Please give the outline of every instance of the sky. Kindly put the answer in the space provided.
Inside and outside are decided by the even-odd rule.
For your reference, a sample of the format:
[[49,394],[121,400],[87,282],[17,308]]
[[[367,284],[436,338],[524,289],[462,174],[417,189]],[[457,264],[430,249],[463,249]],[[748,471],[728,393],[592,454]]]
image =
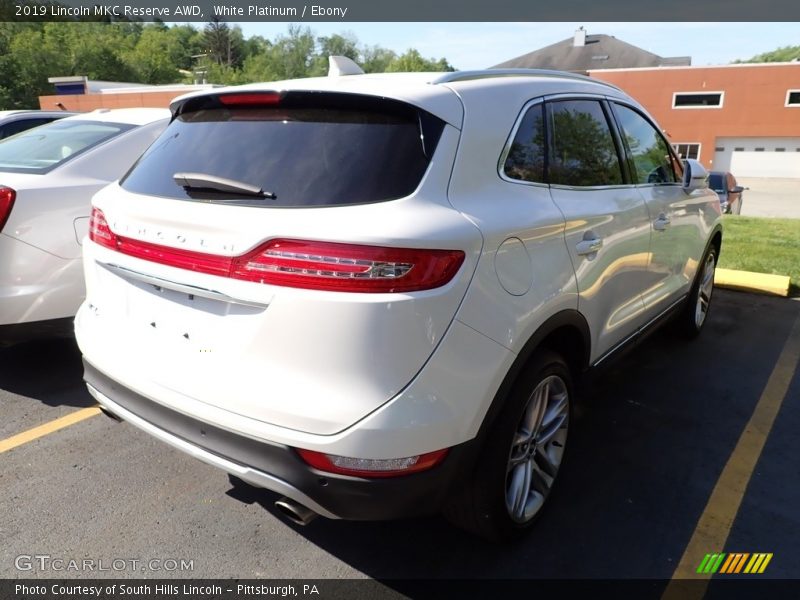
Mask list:
[[[589,34],[607,34],[661,56],[691,56],[694,66],[727,64],[737,59],[744,59],[785,46],[800,45],[800,23],[703,23],[695,22],[673,23],[588,23],[584,22],[544,23],[439,23],[429,22],[407,23],[305,23],[317,37],[346,32],[354,33],[361,44],[382,46],[400,53],[414,47],[426,58],[445,58],[458,70],[482,69],[570,37],[582,25]],[[270,39],[287,32],[288,23],[238,23],[246,37],[257,35]]]

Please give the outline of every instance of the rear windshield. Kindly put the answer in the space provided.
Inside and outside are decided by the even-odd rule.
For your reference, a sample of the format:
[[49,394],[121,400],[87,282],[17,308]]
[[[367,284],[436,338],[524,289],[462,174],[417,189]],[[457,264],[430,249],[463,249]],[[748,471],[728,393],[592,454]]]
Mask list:
[[[227,107],[211,100],[179,115],[122,180],[122,187],[132,192],[169,198],[263,206],[295,207],[362,204],[399,198],[412,194],[421,181],[442,131],[444,123],[425,112],[401,103],[383,99],[317,93],[286,96],[275,106]],[[275,197],[258,198],[230,191],[181,186],[174,179],[175,173],[192,173],[235,181],[260,188]]]
[[0,172],[45,173],[65,163],[84,152],[132,128],[130,124],[75,120],[58,120],[18,134],[0,141]]
[[709,176],[709,186],[713,191],[718,192],[722,192],[726,191],[724,183],[724,175],[716,173],[711,173]]

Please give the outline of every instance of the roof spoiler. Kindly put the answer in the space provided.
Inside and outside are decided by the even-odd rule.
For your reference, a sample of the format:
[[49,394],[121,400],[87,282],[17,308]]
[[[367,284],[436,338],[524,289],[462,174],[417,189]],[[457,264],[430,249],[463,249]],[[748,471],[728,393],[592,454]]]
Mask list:
[[329,67],[328,76],[333,77],[349,75],[359,75],[365,73],[359,65],[350,58],[343,56],[329,56]]

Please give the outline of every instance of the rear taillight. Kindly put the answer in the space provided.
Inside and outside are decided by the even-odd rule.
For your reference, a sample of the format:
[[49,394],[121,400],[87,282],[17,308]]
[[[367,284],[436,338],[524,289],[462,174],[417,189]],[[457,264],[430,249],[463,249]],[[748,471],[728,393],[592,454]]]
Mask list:
[[379,478],[402,476],[430,469],[442,462],[448,453],[448,448],[424,454],[404,458],[386,459],[367,459],[338,456],[309,450],[297,449],[298,454],[309,465],[319,470],[331,473],[370,478]]
[[116,236],[111,231],[104,215],[101,211],[93,207],[90,217],[89,226],[89,239],[100,245],[114,249],[116,249]]
[[11,188],[4,186],[0,186],[0,233],[3,229],[8,220],[16,198],[16,192]]
[[111,232],[102,212],[94,207],[90,221],[89,238],[99,244],[137,258],[184,269],[242,280],[283,286],[332,291],[385,293],[418,291],[440,287],[452,279],[462,264],[465,256],[463,251],[397,248],[285,239],[274,239],[240,256],[229,257],[178,249],[124,237]]
[[234,259],[231,276],[238,279],[302,288],[356,292],[405,292],[436,288],[451,280],[463,262],[464,253],[460,251],[444,250],[409,249],[295,240],[277,239],[268,242],[254,251]]

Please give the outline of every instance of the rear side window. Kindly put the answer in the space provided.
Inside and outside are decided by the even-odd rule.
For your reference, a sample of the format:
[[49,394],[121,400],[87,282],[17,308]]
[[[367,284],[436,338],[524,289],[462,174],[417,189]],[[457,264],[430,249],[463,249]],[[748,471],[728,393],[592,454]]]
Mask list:
[[507,177],[518,180],[533,182],[544,182],[545,150],[544,105],[540,103],[531,107],[524,116],[516,132],[504,163],[504,172]]
[[[293,207],[360,204],[401,198],[414,192],[426,171],[444,125],[442,121],[421,110],[399,102],[355,95],[294,93],[283,96],[278,104],[227,106],[211,99],[178,116],[136,164],[122,182],[122,187],[132,192],[169,198],[263,206]],[[197,173],[244,183],[271,193],[275,198],[264,199],[211,189],[184,188],[173,180],[176,173]]]
[[623,182],[618,154],[604,110],[598,101],[590,100],[567,100],[548,103],[551,149],[548,168],[549,183],[573,186],[596,186],[619,185]]
[[632,109],[618,104],[614,104],[614,109],[628,153],[632,160],[635,182],[641,184],[653,184],[674,183],[678,180],[675,171],[670,147],[654,126],[640,114]]
[[66,119],[49,123],[0,141],[0,171],[27,173],[45,173],[65,163],[76,156],[134,127],[129,124]]

